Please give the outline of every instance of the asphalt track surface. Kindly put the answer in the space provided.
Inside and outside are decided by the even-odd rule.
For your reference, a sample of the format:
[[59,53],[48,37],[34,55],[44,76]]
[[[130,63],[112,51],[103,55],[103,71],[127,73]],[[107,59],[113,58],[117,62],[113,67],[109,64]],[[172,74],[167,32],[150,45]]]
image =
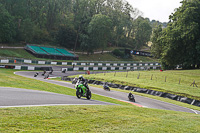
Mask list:
[[[153,99],[137,95],[134,95],[136,100],[135,104],[134,102],[133,104],[137,106],[150,108],[166,110],[171,110],[176,111],[187,112],[191,113],[200,114],[200,112],[187,108],[176,105],[169,103]],[[60,104],[64,104],[68,105],[73,104],[85,104],[99,105],[105,104],[109,105],[109,103],[106,103],[98,101],[91,100],[79,99],[74,96],[70,96],[57,94],[46,92],[41,92],[44,93],[53,94],[59,96],[61,96],[61,98],[65,97],[64,103],[56,103],[53,98],[46,104],[50,105],[54,105],[55,103],[59,105]],[[114,90],[108,91],[106,91],[101,88],[97,88],[95,87],[89,86],[92,93],[92,94],[96,94],[104,96],[113,98],[121,101],[128,102],[128,94],[123,92],[113,91]],[[63,81],[59,81],[44,79],[44,76],[40,75],[44,72],[39,72],[39,74],[37,77],[33,77],[36,72],[30,71],[22,72],[24,71],[19,71],[14,73],[17,75],[35,79],[42,81],[67,87],[72,88],[74,89],[74,85],[68,82]],[[52,75],[49,76],[52,77],[56,77],[67,76],[77,74],[83,74],[84,77],[84,72],[69,72],[63,73],[60,71],[54,71]],[[38,101],[37,105],[45,105],[45,103],[40,103],[40,101]],[[73,102],[73,101],[77,101],[74,103]],[[33,99],[32,103],[34,101]],[[50,102],[51,100],[52,102],[52,103]],[[36,91],[39,92],[41,91]],[[0,96],[1,98],[1,94]]]
[[[0,108],[7,107],[16,107],[37,106],[45,106],[66,105],[112,105],[114,104],[93,100],[87,100],[83,98],[79,99],[77,97],[60,94],[53,93],[49,92],[40,91],[23,89],[15,88],[4,87],[0,87]],[[200,112],[183,107],[168,103],[153,99],[144,97],[143,96],[135,95],[136,101],[135,103],[131,103],[137,106],[151,108],[169,110],[185,112],[200,114]],[[104,96],[113,98],[121,101],[128,102],[130,102],[128,100],[127,93],[115,91],[111,90],[112,91],[106,91],[101,88],[91,87],[90,85],[90,88],[92,92],[92,94],[98,94]],[[42,81],[59,85],[71,88],[74,88],[74,85],[68,82],[63,81],[59,81],[44,79],[44,76],[40,75],[44,72],[40,72],[38,76],[34,77],[35,72],[30,71],[26,72],[19,71],[14,74],[35,79]],[[77,74],[84,74],[84,72],[71,72],[63,73],[60,71],[56,71],[49,77],[56,77],[67,76]]]
[[47,106],[66,105],[112,105],[114,104],[99,101],[93,100],[79,99],[73,96],[71,96],[60,94],[53,93],[49,92],[33,90],[24,89],[16,88],[4,87],[0,87],[0,108],[11,107],[24,107],[29,106],[27,107],[34,106]]

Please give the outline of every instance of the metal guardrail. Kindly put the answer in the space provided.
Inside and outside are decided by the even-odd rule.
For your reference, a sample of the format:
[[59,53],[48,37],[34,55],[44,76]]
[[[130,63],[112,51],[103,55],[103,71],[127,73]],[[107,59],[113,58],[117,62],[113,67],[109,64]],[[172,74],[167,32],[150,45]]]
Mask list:
[[89,62],[85,61],[77,62],[76,61],[70,62],[63,62],[47,61],[37,60],[21,59],[16,58],[14,59],[2,59],[0,60],[0,64],[30,64],[30,65],[32,64],[37,65],[35,64],[42,65],[65,65],[82,66],[107,66],[122,67],[126,66],[129,67],[134,66],[132,67],[139,66],[161,66],[160,63],[156,62],[107,62],[109,61],[103,62],[94,62],[96,61],[92,62],[88,61]]

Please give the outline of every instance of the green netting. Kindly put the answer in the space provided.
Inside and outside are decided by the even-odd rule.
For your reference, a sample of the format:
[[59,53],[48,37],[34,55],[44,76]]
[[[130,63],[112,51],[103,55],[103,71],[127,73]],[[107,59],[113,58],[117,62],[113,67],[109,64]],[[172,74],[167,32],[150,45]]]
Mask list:
[[75,57],[75,55],[71,53],[64,49],[60,48],[54,48],[41,46],[27,45],[27,47],[28,47],[38,54],[43,54],[48,55],[46,54],[55,55],[59,55],[60,57],[60,55]]
[[67,56],[75,56],[64,49],[56,48],[56,50]]
[[62,54],[58,52],[55,48],[45,47],[39,47],[41,48],[50,54],[55,55],[62,55]]
[[37,46],[29,46],[31,45],[27,46],[32,49],[34,51],[39,54],[48,54],[46,52],[39,47]]

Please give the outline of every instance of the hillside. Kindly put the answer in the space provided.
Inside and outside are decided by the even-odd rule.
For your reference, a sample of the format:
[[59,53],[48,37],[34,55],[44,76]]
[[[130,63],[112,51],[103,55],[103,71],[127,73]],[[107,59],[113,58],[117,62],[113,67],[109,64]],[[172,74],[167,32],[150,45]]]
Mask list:
[[[110,53],[99,54],[95,54],[89,55],[79,53],[76,55],[79,55],[79,60],[85,61],[89,60],[87,61],[148,61],[146,62],[155,61],[153,62],[157,61],[156,59],[148,57],[138,56],[133,55],[132,58],[128,59],[124,59],[116,57]],[[37,58],[23,49],[14,49],[8,48],[10,49],[4,49],[0,48],[0,57],[5,58],[3,57],[18,58],[32,59],[41,60],[46,60],[48,59],[38,58]]]

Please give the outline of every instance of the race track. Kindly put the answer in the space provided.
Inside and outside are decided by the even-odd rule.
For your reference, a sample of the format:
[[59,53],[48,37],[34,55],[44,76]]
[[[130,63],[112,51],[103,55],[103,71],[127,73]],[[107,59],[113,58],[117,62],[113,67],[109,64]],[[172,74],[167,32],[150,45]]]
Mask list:
[[16,88],[4,87],[0,87],[0,108],[11,107],[17,107],[36,106],[46,106],[65,105],[112,105],[114,104],[99,101],[93,100],[79,99],[73,96],[71,96],[59,94],[49,92],[33,90],[24,89]]
[[[142,106],[143,107],[159,109],[169,110],[185,112],[200,114],[200,112],[198,111],[192,110],[188,108],[183,107],[168,103],[153,99],[144,97],[142,96],[135,95],[136,101],[136,105]],[[120,92],[111,90],[112,91],[106,91],[100,88],[92,87],[90,85],[90,88],[92,92],[92,94],[97,94],[109,97],[120,100],[121,101],[128,102],[128,100],[127,93]],[[68,82],[63,81],[59,81],[51,80],[44,79],[44,76],[40,75],[43,73],[41,71],[37,77],[32,76],[36,73],[31,71],[26,72],[18,71],[20,72],[15,72],[16,75],[18,75],[30,78],[36,79],[42,81],[59,85],[71,88],[74,88],[74,85]],[[60,71],[56,71],[49,77],[56,77],[67,76],[77,74],[84,74],[84,72],[68,72],[64,74]],[[72,98],[71,96],[69,97],[75,100],[75,101],[78,100],[78,103],[75,104],[89,104],[87,103],[82,103],[83,101],[86,102],[85,101],[89,102],[94,100],[81,100],[75,97]],[[103,102],[95,101],[97,103],[90,103],[93,104],[103,104]],[[67,101],[66,104],[67,104],[71,103],[70,102],[69,100],[69,103]],[[107,102],[106,104],[108,104]]]

